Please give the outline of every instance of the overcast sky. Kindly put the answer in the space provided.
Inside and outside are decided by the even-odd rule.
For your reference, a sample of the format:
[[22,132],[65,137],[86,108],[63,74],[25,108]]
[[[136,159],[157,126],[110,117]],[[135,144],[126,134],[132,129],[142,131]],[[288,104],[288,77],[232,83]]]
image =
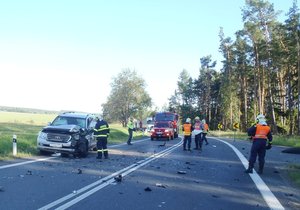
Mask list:
[[[218,63],[219,68],[222,58],[218,51],[219,45],[218,31],[223,27],[225,35],[234,38],[233,34],[242,27],[241,9],[244,5],[244,0],[232,0],[228,1],[218,0],[113,0],[25,0],[0,0],[0,106],[9,106],[35,108],[51,110],[73,110],[89,112],[100,112],[101,104],[105,103],[110,91],[110,83],[125,67],[136,71],[147,82],[147,90],[156,106],[160,107],[168,103],[168,99],[175,91],[180,72],[185,68],[194,79],[199,75],[200,57],[211,55]],[[276,10],[283,10],[281,19],[286,20],[285,16],[292,4],[292,0],[270,0],[274,5]]]

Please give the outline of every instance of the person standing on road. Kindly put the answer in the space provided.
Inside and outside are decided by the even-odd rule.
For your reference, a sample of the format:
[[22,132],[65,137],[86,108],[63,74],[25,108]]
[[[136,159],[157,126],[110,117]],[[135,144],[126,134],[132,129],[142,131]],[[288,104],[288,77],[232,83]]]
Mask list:
[[198,116],[196,117],[195,118],[194,131],[193,131],[195,135],[195,148],[193,149],[198,150],[202,150],[202,144],[201,133],[202,133],[201,126],[201,122],[199,117]]
[[201,139],[202,142],[205,141],[207,146],[209,144],[207,140],[206,136],[209,130],[209,127],[204,118],[202,121],[202,123],[201,127],[203,131],[202,132],[202,141]]
[[133,119],[131,116],[127,124],[127,125],[129,136],[127,142],[128,145],[132,145],[131,141],[133,136],[134,126]]
[[251,136],[253,141],[251,149],[251,152],[249,160],[249,164],[248,169],[244,172],[249,173],[253,173],[254,164],[255,164],[258,155],[259,167],[258,173],[262,175],[263,171],[265,162],[265,160],[266,149],[271,149],[272,139],[272,135],[270,127],[267,125],[265,116],[263,114],[259,114],[257,117],[257,124],[249,128],[247,132],[249,137],[250,136]]
[[189,118],[187,118],[185,123],[184,123],[182,128],[184,135],[183,146],[183,150],[186,150],[186,144],[188,144],[188,151],[191,151],[191,137],[193,129],[193,127],[191,123],[191,119]]
[[96,120],[96,124],[94,130],[94,136],[96,137],[97,143],[97,159],[102,159],[102,154],[104,154],[104,158],[107,159],[108,159],[108,152],[107,145],[107,141],[110,131],[110,129],[108,123],[104,120],[99,117],[96,117],[95,120]]

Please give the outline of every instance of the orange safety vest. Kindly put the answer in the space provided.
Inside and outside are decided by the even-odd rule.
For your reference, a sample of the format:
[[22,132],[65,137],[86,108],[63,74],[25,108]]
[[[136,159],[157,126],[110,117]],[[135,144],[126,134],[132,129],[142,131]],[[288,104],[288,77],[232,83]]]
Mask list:
[[266,139],[267,141],[267,136],[270,131],[270,127],[269,126],[257,124],[256,127],[256,132],[254,138],[255,139]]
[[205,123],[204,126],[204,133],[208,133],[207,132],[209,128],[207,123]]
[[183,125],[183,129],[185,137],[186,136],[190,136],[192,131],[192,125],[190,123],[186,123],[184,124]]

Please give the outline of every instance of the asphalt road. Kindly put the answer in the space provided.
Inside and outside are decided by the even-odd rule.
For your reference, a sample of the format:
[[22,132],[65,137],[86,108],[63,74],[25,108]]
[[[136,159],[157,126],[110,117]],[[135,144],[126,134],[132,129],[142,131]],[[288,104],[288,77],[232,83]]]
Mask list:
[[[63,158],[58,155],[50,157],[45,156],[36,157],[29,160],[22,159],[0,162],[0,209],[8,210],[13,209],[110,209],[142,210],[165,209],[177,210],[188,209],[284,209],[300,209],[300,190],[287,180],[286,166],[291,163],[300,163],[299,155],[282,153],[283,147],[273,147],[267,154],[264,174],[260,176],[255,172],[250,175],[244,173],[251,145],[248,141],[235,141],[231,139],[208,138],[209,144],[203,146],[202,153],[196,150],[188,151],[182,151],[182,143],[180,138],[168,141],[163,145],[164,141],[152,141],[148,138],[143,140],[135,141],[133,145],[122,144],[109,146],[109,160],[96,160],[96,152],[91,152],[87,158],[80,159],[71,157]],[[115,179],[121,176],[121,180]]]

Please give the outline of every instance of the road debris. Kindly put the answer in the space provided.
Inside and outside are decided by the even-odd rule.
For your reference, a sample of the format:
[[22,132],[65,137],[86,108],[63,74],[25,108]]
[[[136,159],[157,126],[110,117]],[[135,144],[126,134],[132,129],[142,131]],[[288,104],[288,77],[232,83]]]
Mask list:
[[77,174],[82,174],[82,170],[78,168]]
[[147,192],[149,192],[153,190],[149,187],[147,187],[143,190]]
[[157,187],[166,188],[166,185],[164,185],[160,183],[156,183],[156,185]]
[[32,171],[28,170],[26,174],[27,175],[32,175]]
[[177,171],[178,174],[186,174],[188,172],[184,171]]
[[215,198],[220,198],[220,196],[216,195],[213,194],[212,197]]
[[117,182],[121,182],[122,180],[122,175],[120,174],[116,176],[115,175],[114,180]]

